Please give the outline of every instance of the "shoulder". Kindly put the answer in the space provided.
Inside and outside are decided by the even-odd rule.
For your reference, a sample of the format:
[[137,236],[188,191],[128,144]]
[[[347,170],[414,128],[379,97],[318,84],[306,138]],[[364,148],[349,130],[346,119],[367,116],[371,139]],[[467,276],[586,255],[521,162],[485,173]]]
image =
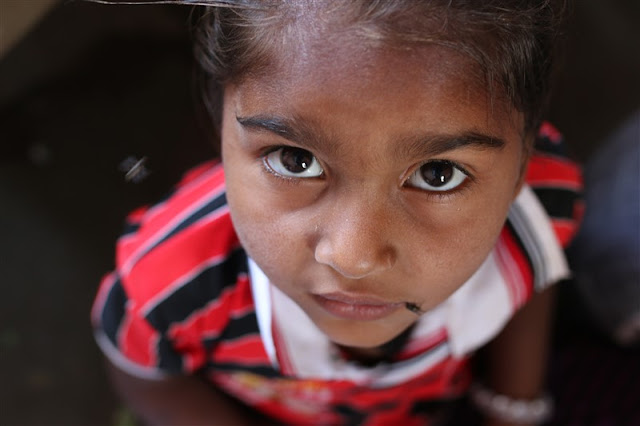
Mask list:
[[525,185],[511,207],[507,222],[498,243],[498,248],[509,257],[510,263],[518,265],[519,273],[527,281],[528,295],[534,290],[541,290],[549,284],[566,277],[568,273],[567,263],[563,252],[575,235],[581,219],[583,207],[582,198],[582,178],[580,166],[569,157],[566,146],[560,133],[548,123],[543,123],[538,135],[525,176]]
[[447,300],[447,316],[445,320],[452,352],[457,355],[468,354],[486,343],[499,333],[516,312],[526,304],[534,294],[570,275],[564,249],[571,240],[579,224],[582,207],[582,179],[579,165],[570,159],[560,133],[550,125],[545,123],[540,130],[525,177],[525,184],[511,206],[507,220],[491,253],[475,274]]
[[162,302],[177,297],[183,299],[180,305],[189,306],[181,293],[186,293],[195,301],[202,302],[204,289],[208,288],[207,300],[223,290],[225,286],[235,283],[238,275],[247,274],[246,256],[240,245],[232,225],[226,200],[223,170],[221,164],[207,163],[187,173],[171,195],[161,202],[141,212],[135,212],[129,219],[128,232],[121,236],[117,243],[116,256],[116,269],[130,298],[146,306],[145,311],[150,312]]
[[560,132],[549,123],[545,122],[540,128],[525,176],[525,182],[531,188],[550,219],[555,235],[562,246],[566,248],[574,236],[576,232],[582,216],[584,206],[582,201],[583,179],[580,165],[569,156],[567,146]]
[[197,243],[193,236],[195,230],[199,230],[205,227],[225,228],[227,224],[228,209],[226,201],[223,169],[219,164],[207,163],[187,173],[184,178],[165,199],[150,207],[143,207],[133,212],[127,217],[125,230],[117,242],[116,264],[119,270],[126,275],[146,257],[151,253],[155,256],[165,250],[172,250],[176,243],[183,243],[181,249],[190,252],[192,247]]
[[[213,335],[222,331],[235,313],[251,310],[253,305],[249,286],[246,254],[240,245],[232,225],[225,195],[224,173],[220,164],[206,163],[188,172],[170,195],[156,205],[138,210],[129,215],[125,231],[116,244],[116,268],[102,283],[93,309],[94,322],[125,357],[141,365],[156,365],[171,370],[199,364],[184,354],[201,353],[202,333],[206,331]],[[177,350],[182,356],[173,355]]]

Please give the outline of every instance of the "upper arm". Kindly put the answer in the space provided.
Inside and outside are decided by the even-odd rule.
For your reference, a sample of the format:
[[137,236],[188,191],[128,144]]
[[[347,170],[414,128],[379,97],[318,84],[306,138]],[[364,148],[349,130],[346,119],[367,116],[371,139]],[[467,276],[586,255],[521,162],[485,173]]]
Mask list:
[[[532,285],[529,298],[515,313],[503,329],[487,346],[489,375],[488,380],[495,391],[518,397],[527,398],[537,397],[543,389],[551,328],[553,319],[555,285],[544,276],[545,267],[544,262],[536,261],[535,251],[523,243],[521,249],[530,266],[529,272],[533,276],[532,281],[539,285]],[[566,147],[560,134],[550,124],[546,123],[542,125],[526,175],[526,183],[533,191],[544,211],[552,228],[551,237],[556,239],[559,248],[558,255],[562,256],[562,249],[566,249],[577,231],[582,215],[582,179],[580,167],[568,157]],[[527,238],[526,230],[513,227],[514,238],[521,242]]]
[[487,379],[491,388],[497,392],[519,398],[529,399],[538,397],[544,388],[551,327],[553,317],[554,297],[555,287],[553,286],[540,293],[534,295],[528,304],[518,311],[501,332],[486,348],[488,373]]

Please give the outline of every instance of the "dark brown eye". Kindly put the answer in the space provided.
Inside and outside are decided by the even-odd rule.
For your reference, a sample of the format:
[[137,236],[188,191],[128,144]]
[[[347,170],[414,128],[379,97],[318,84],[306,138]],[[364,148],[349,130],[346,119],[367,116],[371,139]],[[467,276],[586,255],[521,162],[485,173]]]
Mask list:
[[303,172],[309,168],[315,160],[312,154],[308,151],[296,148],[282,148],[280,152],[280,159],[281,163],[289,172],[298,174]]
[[424,182],[433,187],[441,187],[446,185],[452,178],[455,170],[452,164],[445,162],[429,162],[420,167],[420,173]]
[[412,186],[429,191],[443,192],[451,190],[463,183],[467,178],[466,174],[452,162],[441,160],[433,160],[425,163],[418,168],[409,178],[406,183]]
[[272,171],[280,175],[287,177],[296,177],[305,178],[318,177],[323,174],[323,170],[313,154],[306,150],[300,148],[290,147],[282,147],[271,152],[264,157],[264,161],[267,167]]

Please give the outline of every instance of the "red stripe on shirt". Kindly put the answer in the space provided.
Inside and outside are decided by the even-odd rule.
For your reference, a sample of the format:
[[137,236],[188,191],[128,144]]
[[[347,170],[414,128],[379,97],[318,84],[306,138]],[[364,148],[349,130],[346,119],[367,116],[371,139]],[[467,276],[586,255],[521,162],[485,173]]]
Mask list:
[[201,164],[189,170],[185,173],[180,181],[176,186],[176,188],[182,188],[194,181],[200,178],[207,172],[215,167],[219,164],[219,160],[212,160]]
[[270,364],[270,360],[262,342],[260,335],[258,333],[251,335],[247,335],[234,340],[220,342],[216,347],[213,354],[213,361],[216,363],[229,363],[245,365]]
[[539,136],[548,138],[552,142],[556,144],[561,143],[563,139],[561,134],[553,125],[548,122],[543,122],[540,127],[538,133]]
[[[123,278],[123,284],[130,298],[136,300],[146,312],[170,294],[174,292],[176,288],[187,282],[189,278],[205,268],[221,262],[228,257],[230,248],[239,245],[237,237],[231,225],[231,219],[226,211],[218,215],[190,226],[155,248],[145,256],[141,258],[127,276]],[[138,286],[134,283],[145,283]]]
[[224,192],[224,176],[222,167],[215,167],[195,181],[183,187],[164,203],[149,210],[141,227],[137,232],[135,238],[128,239],[119,244],[117,255],[117,263],[121,268],[136,260],[135,257],[159,240],[174,227],[203,205]]
[[580,169],[576,164],[566,159],[560,157],[542,154],[536,152],[532,157],[529,163],[525,180],[532,187],[556,187],[577,190],[581,190],[582,186],[582,177]]
[[[381,425],[398,424],[401,420],[403,424],[416,424],[417,419],[410,416],[411,408],[416,401],[460,397],[468,388],[471,381],[471,375],[467,358],[456,359],[449,357],[418,376],[396,386],[375,388],[355,385],[350,388],[344,386],[342,392],[337,391],[333,403],[342,403],[362,412],[370,414],[367,420],[367,425]],[[398,403],[383,410],[376,410],[375,407],[383,405],[391,401]]]
[[149,208],[148,206],[144,206],[136,209],[127,215],[127,222],[131,223],[132,224],[136,224],[141,223],[143,219]]
[[230,317],[235,318],[243,316],[255,310],[255,306],[253,300],[249,278],[246,274],[243,274],[238,277],[236,285],[234,287],[235,290],[231,298],[229,306],[229,313]]
[[566,248],[572,240],[574,236],[577,231],[579,221],[571,219],[560,219],[552,218],[551,220],[552,224],[555,234],[563,248]]
[[173,341],[175,346],[181,348],[186,348],[190,345],[200,345],[203,339],[212,339],[218,337],[221,332],[229,322],[229,309],[228,302],[234,291],[232,287],[222,292],[217,299],[212,301],[203,308],[195,312],[183,321],[171,324],[167,332],[168,337]]
[[192,372],[200,368],[206,360],[206,354],[202,339],[213,339],[218,337],[227,325],[230,319],[243,316],[253,311],[254,307],[248,278],[242,275],[235,285],[224,290],[217,299],[212,301],[203,308],[196,311],[185,320],[171,325],[167,333],[176,350],[183,355],[184,366],[187,371]]
[[123,355],[132,361],[143,366],[156,366],[158,361],[157,350],[157,343],[159,339],[159,334],[145,319],[140,317],[133,312],[134,306],[128,307],[126,315],[118,334],[119,346]]
[[177,344],[175,345],[181,345],[185,342],[200,342],[202,338],[209,339],[217,337],[227,324],[231,318],[243,316],[253,311],[254,306],[250,291],[247,291],[248,281],[247,277],[241,277],[235,285],[223,290],[219,297],[209,303],[201,309],[196,311],[184,320],[180,322],[173,323],[169,328],[168,333],[169,338]]

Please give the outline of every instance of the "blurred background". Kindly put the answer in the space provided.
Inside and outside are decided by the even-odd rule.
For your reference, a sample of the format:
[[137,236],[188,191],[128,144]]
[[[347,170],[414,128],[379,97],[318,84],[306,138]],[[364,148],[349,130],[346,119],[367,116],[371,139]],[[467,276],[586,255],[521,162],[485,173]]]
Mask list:
[[[126,425],[133,421],[110,391],[90,329],[89,311],[99,280],[113,265],[113,249],[125,212],[163,196],[187,168],[216,154],[197,97],[189,30],[189,8],[175,5],[108,6],[80,1],[32,0],[0,0],[0,274],[5,291],[0,299],[0,425]],[[575,157],[586,162],[620,124],[640,108],[640,2],[633,0],[578,0],[576,5],[562,71],[558,76],[550,118],[565,134]],[[624,380],[640,380],[638,349],[618,347],[596,324],[570,282],[562,290],[551,381],[562,415],[554,424],[623,424],[634,413],[615,414],[616,404],[598,413],[575,401],[588,401],[580,392],[602,393],[613,380],[630,394],[628,404],[638,407],[640,387]],[[147,176],[138,181],[127,179],[125,163],[143,159]],[[609,370],[595,374],[597,381],[580,385],[581,373],[605,364]],[[593,364],[586,364],[575,354],[586,354]],[[617,374],[625,374],[622,386]]]

